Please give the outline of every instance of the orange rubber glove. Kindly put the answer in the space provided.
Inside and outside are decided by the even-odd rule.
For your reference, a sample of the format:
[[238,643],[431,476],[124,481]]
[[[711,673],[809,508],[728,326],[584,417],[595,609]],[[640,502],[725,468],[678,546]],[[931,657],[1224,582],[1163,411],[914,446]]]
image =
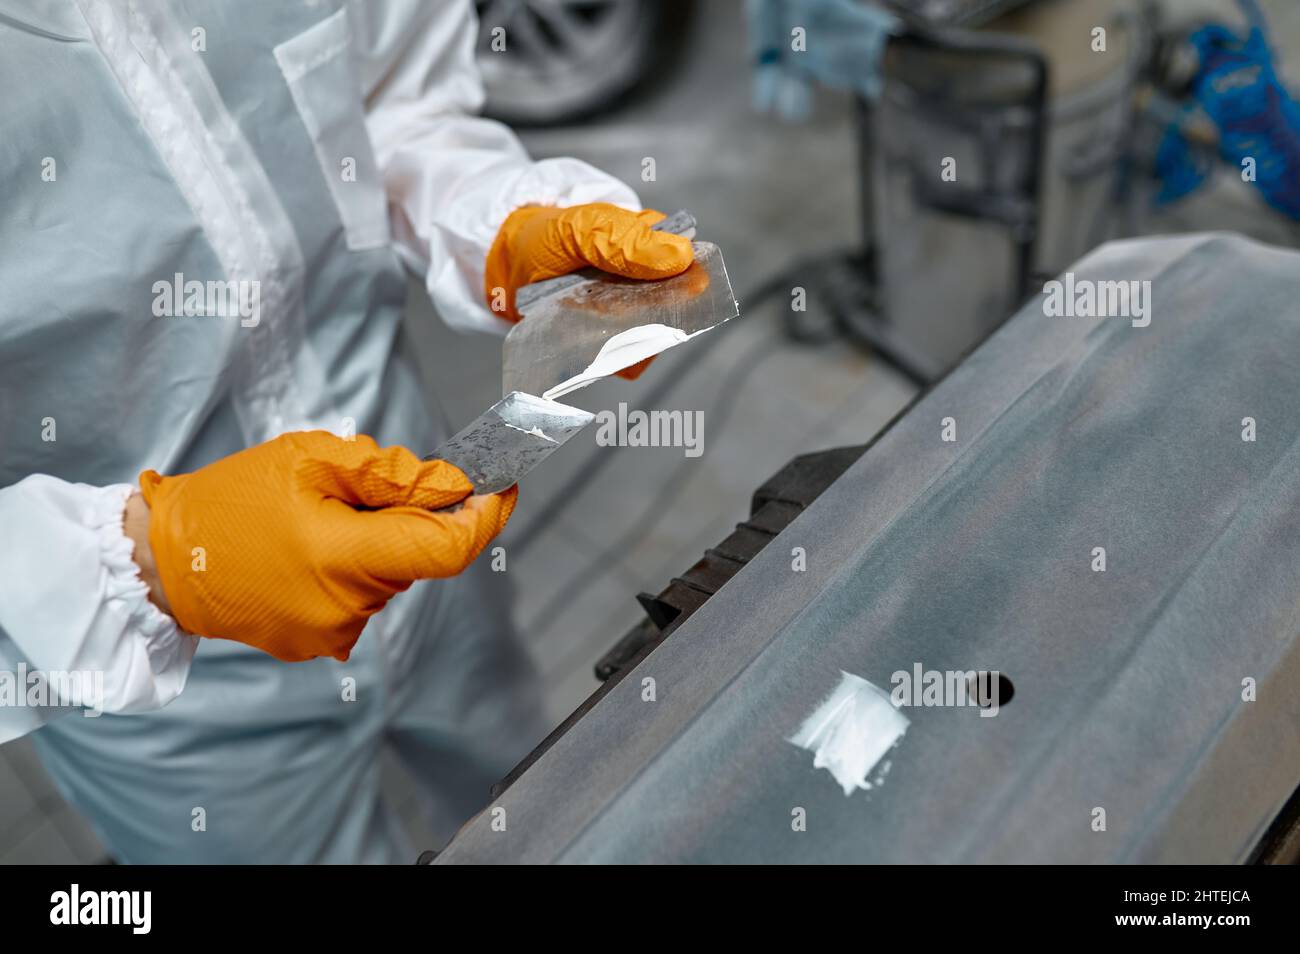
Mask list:
[[[148,536],[164,594],[179,625],[192,634],[240,641],[289,662],[329,655],[345,661],[369,618],[416,579],[453,576],[465,569],[505,525],[516,503],[516,487],[498,495],[472,496],[472,485],[459,469],[443,461],[423,462],[403,447],[379,448],[371,438],[360,434],[349,442],[324,431],[289,433],[217,461],[190,474],[164,477],[149,469],[139,476],[142,493],[151,510]],[[461,503],[456,512],[430,512]]]
[[[515,307],[516,290],[530,283],[565,274],[589,265],[630,278],[651,280],[667,278],[685,271],[694,260],[691,242],[683,236],[653,231],[650,227],[664,218],[663,213],[652,210],[632,212],[607,203],[593,203],[569,207],[529,206],[515,210],[506,218],[489,252],[485,270],[485,290],[488,306],[513,322],[521,318]],[[650,363],[648,359],[618,373],[633,379]]]

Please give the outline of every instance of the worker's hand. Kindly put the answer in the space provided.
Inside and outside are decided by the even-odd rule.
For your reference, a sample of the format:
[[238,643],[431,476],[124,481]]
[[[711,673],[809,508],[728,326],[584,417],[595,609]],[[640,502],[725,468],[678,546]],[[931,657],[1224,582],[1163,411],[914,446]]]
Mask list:
[[[564,208],[531,206],[516,210],[505,220],[489,253],[485,273],[485,290],[489,307],[513,322],[520,318],[515,306],[516,291],[525,285],[567,273],[589,265],[633,279],[664,279],[685,271],[694,260],[691,243],[686,237],[650,229],[665,216],[651,209],[636,213],[605,203],[595,203]],[[650,363],[648,359],[619,373],[633,379]]]
[[[463,571],[505,525],[516,503],[516,487],[498,495],[472,496],[472,484],[457,467],[442,461],[423,462],[401,446],[381,449],[367,435],[345,440],[323,431],[290,433],[217,461],[191,474],[163,477],[151,470],[140,474],[141,491],[150,508],[148,538],[167,606],[180,625],[193,634],[238,640],[288,662],[328,655],[345,661],[369,617],[416,579],[451,576]],[[434,512],[460,503],[456,512]]]

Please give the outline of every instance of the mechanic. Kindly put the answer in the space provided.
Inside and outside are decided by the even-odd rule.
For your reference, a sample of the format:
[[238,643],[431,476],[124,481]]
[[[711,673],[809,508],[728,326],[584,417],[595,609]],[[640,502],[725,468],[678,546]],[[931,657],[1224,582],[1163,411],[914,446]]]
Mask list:
[[[380,752],[389,744],[423,784],[435,833],[449,834],[544,731],[532,667],[510,630],[504,575],[470,563],[510,518],[516,492],[481,497],[454,466],[417,459],[442,436],[428,409],[401,328],[406,268],[422,278],[441,317],[457,329],[508,329],[517,287],[589,264],[637,278],[668,277],[691,264],[689,241],[648,229],[657,219],[627,186],[573,158],[532,162],[508,128],[473,115],[484,100],[473,57],[477,25],[470,0],[270,4],[247,0],[170,0],[126,4],[105,0],[0,0],[0,84],[7,90],[0,153],[6,212],[0,220],[0,620],[0,669],[102,673],[101,718],[76,718],[63,708],[0,707],[0,742],[32,730],[45,767],[122,862],[388,862],[416,857],[380,787]],[[180,300],[191,281],[256,291],[259,320],[155,312],[155,300]]]

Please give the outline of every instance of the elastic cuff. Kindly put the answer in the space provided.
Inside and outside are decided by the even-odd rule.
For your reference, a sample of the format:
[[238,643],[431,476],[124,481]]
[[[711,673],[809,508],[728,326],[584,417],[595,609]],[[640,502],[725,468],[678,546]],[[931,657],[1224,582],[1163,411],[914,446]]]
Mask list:
[[[155,698],[146,704],[146,708],[164,704],[180,692],[186,681],[189,665],[197,646],[197,638],[184,632],[173,618],[161,611],[149,598],[149,590],[134,559],[134,543],[126,536],[123,523],[126,503],[137,488],[129,483],[94,489],[95,496],[89,507],[88,528],[95,534],[99,547],[100,560],[106,571],[104,602],[127,616],[126,630],[137,644],[136,657],[142,649],[145,663],[152,677]],[[128,704],[127,709],[136,709],[138,705]]]

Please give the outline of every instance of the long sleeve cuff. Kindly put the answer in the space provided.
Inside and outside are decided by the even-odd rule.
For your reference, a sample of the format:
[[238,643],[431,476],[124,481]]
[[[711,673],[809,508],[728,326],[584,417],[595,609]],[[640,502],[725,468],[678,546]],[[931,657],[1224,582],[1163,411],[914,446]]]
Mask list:
[[122,523],[126,500],[136,488],[128,483],[100,488],[37,474],[0,491],[0,523],[11,532],[0,555],[0,662],[13,670],[20,665],[48,679],[46,713],[32,712],[30,706],[0,707],[0,739],[16,736],[72,704],[96,712],[123,713],[156,709],[170,702],[183,689],[198,642],[149,601],[147,586],[139,576]]
[[455,328],[505,332],[511,324],[488,309],[483,284],[484,263],[500,227],[511,211],[529,204],[567,206],[603,201],[638,211],[640,203],[632,188],[580,160],[565,157],[532,162],[512,134],[498,123],[476,117],[446,116],[430,121],[426,132],[384,157],[386,184],[394,216],[394,236],[399,251],[408,267],[426,276],[426,287],[442,318]]

